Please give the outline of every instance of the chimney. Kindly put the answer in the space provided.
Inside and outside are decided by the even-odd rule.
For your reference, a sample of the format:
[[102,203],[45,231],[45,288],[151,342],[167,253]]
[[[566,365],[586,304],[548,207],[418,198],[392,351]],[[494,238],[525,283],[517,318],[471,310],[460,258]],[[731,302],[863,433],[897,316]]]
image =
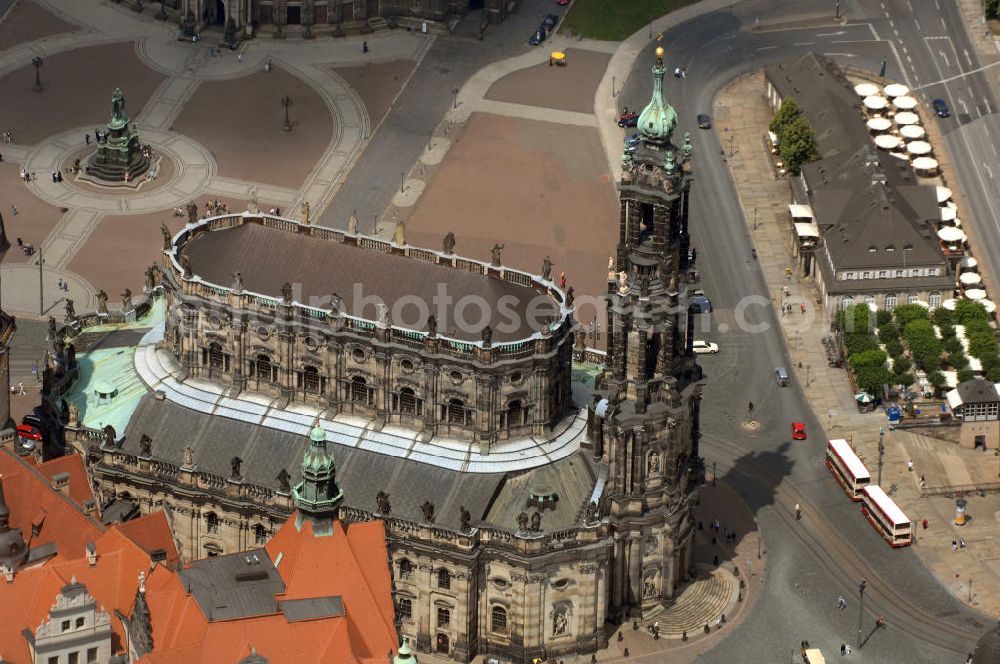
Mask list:
[[7,583],[12,583],[14,576],[14,570],[6,565],[0,565],[0,570],[3,574]]
[[92,567],[96,566],[97,560],[96,545],[92,542],[86,542],[86,554],[88,565]]
[[64,496],[69,497],[69,486],[70,474],[65,471],[52,476],[52,487]]

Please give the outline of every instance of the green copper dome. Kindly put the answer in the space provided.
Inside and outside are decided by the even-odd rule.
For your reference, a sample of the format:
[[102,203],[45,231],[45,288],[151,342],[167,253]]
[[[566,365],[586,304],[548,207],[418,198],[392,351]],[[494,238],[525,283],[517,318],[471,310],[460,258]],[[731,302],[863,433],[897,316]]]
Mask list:
[[301,520],[307,518],[314,521],[314,533],[319,536],[331,533],[329,519],[335,517],[338,508],[343,499],[343,493],[336,481],[336,469],[334,460],[327,450],[326,433],[322,427],[317,424],[310,433],[310,444],[302,458],[302,479],[291,491],[299,512],[297,525],[301,527]]
[[326,442],[326,432],[322,427],[317,424],[312,430],[310,436],[311,441],[316,442]]
[[638,120],[637,128],[642,138],[655,143],[664,143],[670,140],[673,131],[676,126],[678,117],[676,111],[663,99],[663,82],[665,71],[663,64],[664,49],[659,45],[656,50],[656,63],[652,69],[653,81],[653,90],[651,100],[641,113]]

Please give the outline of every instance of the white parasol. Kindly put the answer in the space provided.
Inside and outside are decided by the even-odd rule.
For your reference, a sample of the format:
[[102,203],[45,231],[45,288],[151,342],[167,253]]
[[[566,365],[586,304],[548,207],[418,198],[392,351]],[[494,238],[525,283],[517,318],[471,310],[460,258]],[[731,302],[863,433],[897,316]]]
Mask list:
[[899,137],[889,134],[883,134],[875,137],[874,142],[879,148],[891,150],[901,146],[903,142]]
[[982,280],[981,276],[975,272],[965,272],[960,275],[959,280],[963,286],[973,286],[981,284]]
[[948,243],[953,243],[964,242],[966,238],[965,232],[956,227],[950,226],[945,226],[940,229],[937,234],[940,239]]
[[945,203],[950,200],[952,196],[952,192],[948,187],[940,186],[936,186],[936,193],[938,204]]
[[957,300],[953,298],[950,298],[943,301],[941,305],[944,309],[951,311],[955,310]]
[[893,84],[886,85],[883,92],[888,97],[898,97],[908,95],[910,91],[908,87],[902,84],[896,83],[891,83]]
[[964,256],[958,263],[959,268],[963,270],[977,270],[978,266],[978,261],[974,257],[970,256]]
[[984,306],[986,313],[991,314],[995,312],[997,308],[997,306],[992,300],[988,299],[983,299],[978,302]]
[[866,96],[863,102],[865,107],[871,110],[882,110],[888,106],[888,100],[884,97],[877,95]]
[[915,158],[912,162],[914,168],[921,171],[936,171],[939,165],[937,160],[930,157],[923,156]]
[[932,151],[932,147],[928,142],[919,140],[913,141],[907,144],[907,151],[912,155],[919,156],[928,154]]
[[894,157],[903,161],[907,161],[911,157],[905,152],[893,151],[888,153]]
[[869,130],[880,132],[889,130],[892,126],[892,122],[889,118],[876,117],[868,120],[866,124]]
[[957,218],[957,210],[952,208],[945,207],[943,208],[939,208],[941,213],[941,220],[946,222],[953,221]]
[[903,111],[895,115],[894,120],[896,124],[901,126],[906,125],[919,125],[920,123],[919,116],[915,113],[908,111]]
[[911,96],[905,95],[903,96],[899,96],[893,99],[893,104],[897,109],[904,110],[911,110],[915,108],[918,103],[916,99]]
[[926,136],[926,132],[923,127],[918,124],[909,124],[900,126],[899,132],[901,136],[908,140],[915,140],[922,139]]
[[855,93],[862,97],[866,97],[879,94],[879,86],[875,84],[866,82],[862,82],[854,86]]
[[965,291],[963,296],[967,299],[974,300],[982,300],[987,298],[987,294],[985,290],[980,288],[974,288]]

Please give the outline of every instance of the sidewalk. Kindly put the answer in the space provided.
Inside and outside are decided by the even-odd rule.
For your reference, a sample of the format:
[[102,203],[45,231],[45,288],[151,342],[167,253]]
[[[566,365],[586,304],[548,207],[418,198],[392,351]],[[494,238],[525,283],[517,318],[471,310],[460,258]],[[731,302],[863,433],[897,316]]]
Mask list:
[[[771,300],[777,307],[786,284],[795,303],[794,314],[779,318],[798,379],[829,437],[847,438],[875,476],[878,463],[879,428],[886,425],[882,412],[858,413],[846,370],[828,367],[821,340],[829,331],[829,319],[815,303],[819,295],[812,280],[785,277],[785,267],[793,264],[789,251],[788,182],[776,179],[760,139],[773,114],[763,97],[763,74],[739,78],[721,91],[715,101],[716,126],[729,127],[733,140],[733,155],[727,158],[768,287]],[[888,490],[894,486],[893,498],[916,525],[926,518],[930,528],[917,527],[914,550],[943,585],[951,590],[957,598],[985,612],[1000,616],[1000,560],[996,555],[1000,542],[995,514],[1000,514],[1000,496],[970,497],[970,508],[979,518],[963,528],[953,526],[954,500],[949,497],[922,498],[918,483],[923,474],[931,485],[950,485],[976,482],[995,475],[997,460],[916,431],[888,431],[886,426],[882,484]],[[951,540],[963,536],[969,547],[952,552]],[[940,136],[933,133],[928,137],[940,154]],[[799,297],[808,303],[806,316],[799,313]],[[757,229],[751,228],[756,208]],[[970,594],[968,579],[974,580]],[[907,470],[912,459],[914,471]]]

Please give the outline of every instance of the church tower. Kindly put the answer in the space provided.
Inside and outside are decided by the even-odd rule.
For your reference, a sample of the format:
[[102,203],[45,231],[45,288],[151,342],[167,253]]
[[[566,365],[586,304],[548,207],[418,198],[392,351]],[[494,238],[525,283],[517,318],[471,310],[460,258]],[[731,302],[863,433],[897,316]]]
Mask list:
[[297,507],[296,526],[300,530],[304,521],[310,521],[315,537],[332,534],[332,521],[337,518],[344,495],[336,480],[336,469],[333,457],[328,453],[325,430],[317,424],[310,433],[310,445],[304,454],[301,468],[302,480],[292,488],[292,497]]
[[638,120],[639,140],[633,151],[626,145],[619,188],[620,201],[619,237],[616,255],[609,260],[607,295],[607,362],[598,380],[589,414],[589,431],[595,455],[607,468],[601,510],[616,530],[612,568],[611,613],[622,617],[643,615],[672,600],[692,564],[693,536],[692,517],[698,466],[697,442],[700,369],[692,352],[687,296],[688,264],[688,203],[692,177],[692,148],[689,134],[678,148],[672,141],[678,114],[663,98],[664,48],[656,48],[652,96]]

